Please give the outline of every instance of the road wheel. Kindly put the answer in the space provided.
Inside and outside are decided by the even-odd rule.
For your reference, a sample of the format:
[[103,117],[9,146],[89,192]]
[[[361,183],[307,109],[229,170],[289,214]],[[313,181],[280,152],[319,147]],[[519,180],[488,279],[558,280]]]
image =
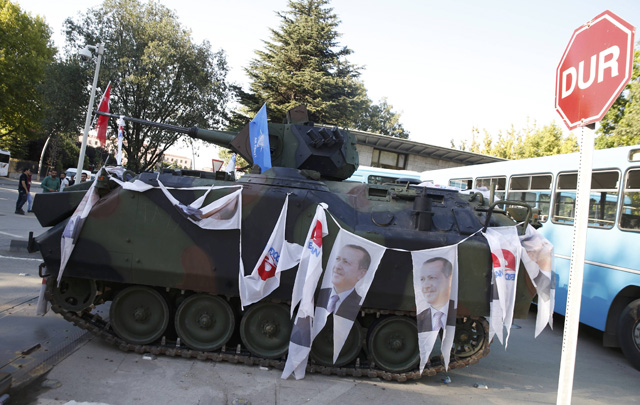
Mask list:
[[251,353],[257,357],[273,359],[281,358],[288,350],[292,326],[292,320],[291,320],[288,306],[282,304],[272,303],[258,303],[253,305],[247,310],[240,323],[240,332],[242,341]]
[[392,316],[384,319],[375,324],[370,331],[368,341],[369,353],[376,365],[385,370],[390,372],[397,373],[408,371],[416,367],[420,358],[418,339],[418,333],[415,320],[400,316]]
[[617,334],[622,351],[636,369],[640,370],[640,299],[636,299],[636,300],[627,305],[621,314],[618,324]]
[[456,318],[456,325],[455,336],[453,344],[453,356],[460,358],[465,358],[470,357],[476,354],[484,348],[485,340],[486,338],[484,325],[480,319],[464,318]]
[[189,347],[195,350],[210,351],[220,348],[231,338],[235,327],[235,317],[232,309],[226,300],[220,297],[204,294],[195,294],[184,300],[179,306],[175,316],[175,327],[179,337]]
[[96,296],[96,284],[94,280],[69,277],[63,277],[60,282],[59,286],[55,286],[53,290],[53,300],[65,310],[75,312],[80,312],[88,307],[93,303]]
[[123,290],[115,297],[110,308],[110,320],[112,328],[118,336],[129,343],[141,345],[152,343],[162,336],[168,324],[170,316],[168,306],[164,298],[154,289],[141,286],[132,286]]

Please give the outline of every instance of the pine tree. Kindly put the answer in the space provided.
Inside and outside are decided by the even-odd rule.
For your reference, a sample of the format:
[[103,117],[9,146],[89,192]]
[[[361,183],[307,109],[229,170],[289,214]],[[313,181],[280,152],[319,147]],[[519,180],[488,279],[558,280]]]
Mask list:
[[257,112],[263,103],[267,102],[269,118],[273,122],[283,121],[288,110],[299,104],[306,104],[309,114],[310,120],[319,123],[352,127],[358,116],[362,115],[371,104],[363,84],[359,79],[361,68],[350,63],[345,58],[353,52],[338,42],[340,35],[336,30],[340,22],[338,18],[328,6],[328,0],[290,0],[287,11],[277,13],[282,20],[279,29],[271,29],[271,41],[264,41],[265,49],[256,51],[257,57],[250,62],[249,68],[245,69],[250,79],[250,93],[240,93],[240,102],[246,109],[249,116]]

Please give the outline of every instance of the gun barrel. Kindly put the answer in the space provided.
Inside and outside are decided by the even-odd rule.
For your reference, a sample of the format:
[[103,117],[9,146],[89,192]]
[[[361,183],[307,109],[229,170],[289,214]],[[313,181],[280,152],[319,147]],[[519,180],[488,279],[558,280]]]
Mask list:
[[212,143],[227,148],[234,149],[230,144],[232,140],[236,137],[236,134],[229,132],[203,129],[196,127],[183,127],[164,123],[160,123],[146,120],[99,111],[95,111],[96,114],[106,116],[112,118],[118,118],[122,117],[123,120],[144,125],[156,127],[161,129],[185,134],[193,138],[200,139],[206,142]]

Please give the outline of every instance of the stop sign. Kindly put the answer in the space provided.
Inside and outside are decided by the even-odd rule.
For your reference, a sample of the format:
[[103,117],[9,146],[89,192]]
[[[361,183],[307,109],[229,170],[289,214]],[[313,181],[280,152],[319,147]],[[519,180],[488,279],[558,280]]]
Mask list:
[[633,62],[634,27],[610,11],[605,11],[589,22],[575,30],[558,66],[556,74],[555,107],[570,130],[601,120],[604,115],[631,78]]

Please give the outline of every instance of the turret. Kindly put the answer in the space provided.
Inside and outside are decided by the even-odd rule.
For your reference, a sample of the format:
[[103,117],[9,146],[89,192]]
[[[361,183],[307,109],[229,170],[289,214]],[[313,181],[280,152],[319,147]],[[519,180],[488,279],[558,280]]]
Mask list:
[[[322,178],[333,180],[343,180],[351,176],[358,166],[358,157],[355,136],[347,131],[335,127],[331,128],[316,126],[308,120],[306,107],[298,106],[287,112],[287,124],[268,123],[272,167],[283,167],[315,171],[319,173]],[[157,127],[186,134],[192,137],[230,149],[237,153],[253,165],[250,143],[248,123],[238,134],[229,132],[204,129],[194,127],[188,128],[123,116],[123,120]],[[120,117],[119,115],[100,112],[96,113],[116,118]]]

